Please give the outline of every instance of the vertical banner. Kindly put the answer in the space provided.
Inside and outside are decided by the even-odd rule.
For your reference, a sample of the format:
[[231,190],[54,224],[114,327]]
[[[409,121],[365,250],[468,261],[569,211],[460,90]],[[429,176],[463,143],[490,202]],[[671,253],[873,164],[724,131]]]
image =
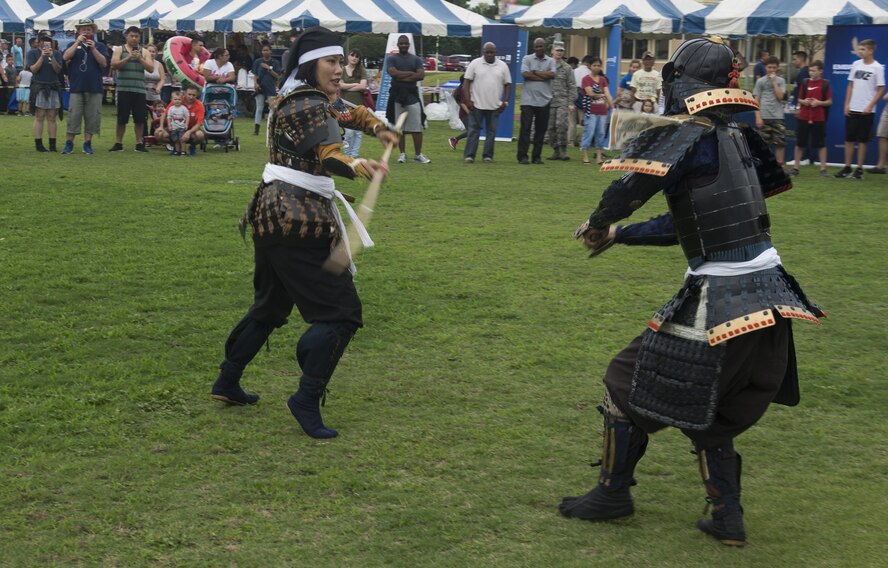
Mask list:
[[[610,85],[610,93],[612,97],[617,97],[617,88],[620,84],[620,61],[622,60],[623,40],[623,27],[619,24],[615,24],[608,30],[607,37],[607,60],[604,65],[604,76],[607,77],[607,84]],[[607,140],[608,148],[610,148],[613,141],[613,134],[610,128],[608,128]]]
[[[879,47],[888,46],[888,25],[850,25],[828,26],[827,31],[824,63],[826,68],[824,72],[825,78],[830,81],[833,97],[826,126],[827,162],[839,164],[844,163],[845,117],[843,113],[851,65],[860,58],[855,54],[857,43],[866,39],[874,39]],[[867,145],[865,164],[874,165],[878,160],[878,140],[875,135],[880,116],[885,104],[883,100],[877,105],[873,128],[873,138]],[[884,64],[885,55],[877,50],[874,58]],[[856,164],[856,149],[853,159]]]
[[[380,83],[376,106],[376,113],[381,116],[385,115],[388,104],[389,94],[392,79],[387,71],[389,54],[398,53],[397,41],[399,37],[403,35],[407,36],[410,42],[409,53],[416,55],[414,39],[412,33],[393,33],[388,35],[387,44],[384,58],[380,72]],[[421,83],[417,83],[420,90],[420,102],[422,105],[422,88]],[[386,117],[386,119],[393,122],[395,117]]]
[[616,97],[616,89],[621,78],[620,73],[621,52],[622,44],[622,29],[621,25],[617,24],[611,27],[609,31],[607,47],[607,57],[604,72],[610,86],[610,91],[612,96]]
[[513,141],[515,97],[518,82],[521,77],[521,60],[524,54],[527,41],[527,32],[520,32],[516,25],[500,24],[502,25],[485,25],[482,29],[481,47],[488,42],[494,43],[497,48],[497,58],[505,62],[510,71],[512,83],[509,105],[498,117],[496,139],[503,141]]

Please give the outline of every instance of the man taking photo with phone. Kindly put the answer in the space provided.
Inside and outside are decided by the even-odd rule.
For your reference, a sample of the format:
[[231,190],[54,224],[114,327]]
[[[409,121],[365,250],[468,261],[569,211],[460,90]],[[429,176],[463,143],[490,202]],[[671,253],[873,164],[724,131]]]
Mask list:
[[67,64],[70,89],[69,112],[67,127],[67,141],[61,154],[71,154],[74,149],[74,139],[80,132],[83,125],[84,135],[83,152],[90,155],[94,154],[91,144],[93,135],[100,133],[101,107],[104,89],[102,76],[108,60],[107,47],[95,41],[96,26],[91,18],[80,19],[76,26],[76,39],[63,54],[63,59]]
[[146,101],[146,88],[145,71],[153,72],[155,61],[149,50],[141,48],[141,29],[132,25],[125,32],[126,44],[116,49],[112,55],[111,66],[117,73],[117,118],[116,141],[110,152],[123,151],[122,140],[131,114],[134,122],[137,152],[146,152],[143,139],[147,114]]

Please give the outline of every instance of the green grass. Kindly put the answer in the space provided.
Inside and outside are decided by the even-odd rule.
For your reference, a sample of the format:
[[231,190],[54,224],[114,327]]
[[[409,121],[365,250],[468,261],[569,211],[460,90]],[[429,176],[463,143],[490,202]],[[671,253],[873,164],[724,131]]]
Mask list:
[[[224,340],[251,302],[252,253],[235,229],[267,155],[246,118],[236,122],[244,151],[226,154],[216,150],[193,159],[134,154],[129,132],[124,153],[109,154],[111,134],[96,139],[97,156],[36,154],[27,118],[0,117],[0,150],[5,162],[0,214],[0,566],[83,565],[122,566],[758,566],[884,566],[888,465],[885,374],[886,182],[874,175],[860,182],[818,178],[815,167],[804,168],[794,190],[769,200],[775,242],[786,266],[831,316],[824,327],[795,326],[803,399],[797,408],[775,407],[736,444],[745,461],[743,484],[749,547],[727,549],[694,529],[704,497],[688,441],[671,429],[654,437],[637,473],[636,516],[622,524],[592,524],[558,517],[559,498],[591,488],[597,473],[586,465],[599,457],[601,377],[610,358],[644,327],[646,320],[680,285],[684,267],[679,249],[617,247],[591,261],[570,234],[592,209],[612,176],[581,165],[576,149],[570,162],[519,167],[514,144],[497,143],[496,163],[467,165],[446,146],[447,125],[434,122],[424,139],[431,165],[394,164],[369,229],[378,246],[361,253],[356,283],[364,303],[366,328],[358,333],[336,372],[324,417],[341,435],[329,443],[307,439],[283,406],[299,377],[292,350],[305,325],[296,317],[276,334],[246,373],[243,384],[263,397],[254,408],[226,408],[209,398]],[[658,196],[637,214],[641,220],[666,210]],[[338,181],[339,189],[360,196],[365,183]],[[365,138],[362,155],[381,155],[378,142]],[[114,122],[107,108],[103,125],[110,134]]]

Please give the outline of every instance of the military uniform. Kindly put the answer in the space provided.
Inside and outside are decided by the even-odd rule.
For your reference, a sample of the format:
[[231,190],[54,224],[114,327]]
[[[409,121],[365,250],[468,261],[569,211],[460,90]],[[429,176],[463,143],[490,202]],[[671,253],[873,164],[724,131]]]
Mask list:
[[555,77],[552,82],[553,97],[550,103],[550,110],[549,125],[547,134],[549,143],[553,149],[553,155],[548,158],[554,160],[568,160],[567,150],[568,138],[568,128],[570,120],[568,107],[573,105],[576,98],[577,88],[572,68],[562,58],[556,61]]

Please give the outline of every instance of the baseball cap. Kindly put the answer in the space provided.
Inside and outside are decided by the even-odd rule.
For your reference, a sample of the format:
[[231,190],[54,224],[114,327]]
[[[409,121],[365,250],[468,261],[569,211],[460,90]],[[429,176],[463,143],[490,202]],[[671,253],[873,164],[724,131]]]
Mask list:
[[642,57],[642,59],[655,59],[655,56],[650,52],[645,52]]
[[562,41],[555,41],[553,44],[553,49],[556,50],[562,50],[562,52],[565,48],[564,42]]

